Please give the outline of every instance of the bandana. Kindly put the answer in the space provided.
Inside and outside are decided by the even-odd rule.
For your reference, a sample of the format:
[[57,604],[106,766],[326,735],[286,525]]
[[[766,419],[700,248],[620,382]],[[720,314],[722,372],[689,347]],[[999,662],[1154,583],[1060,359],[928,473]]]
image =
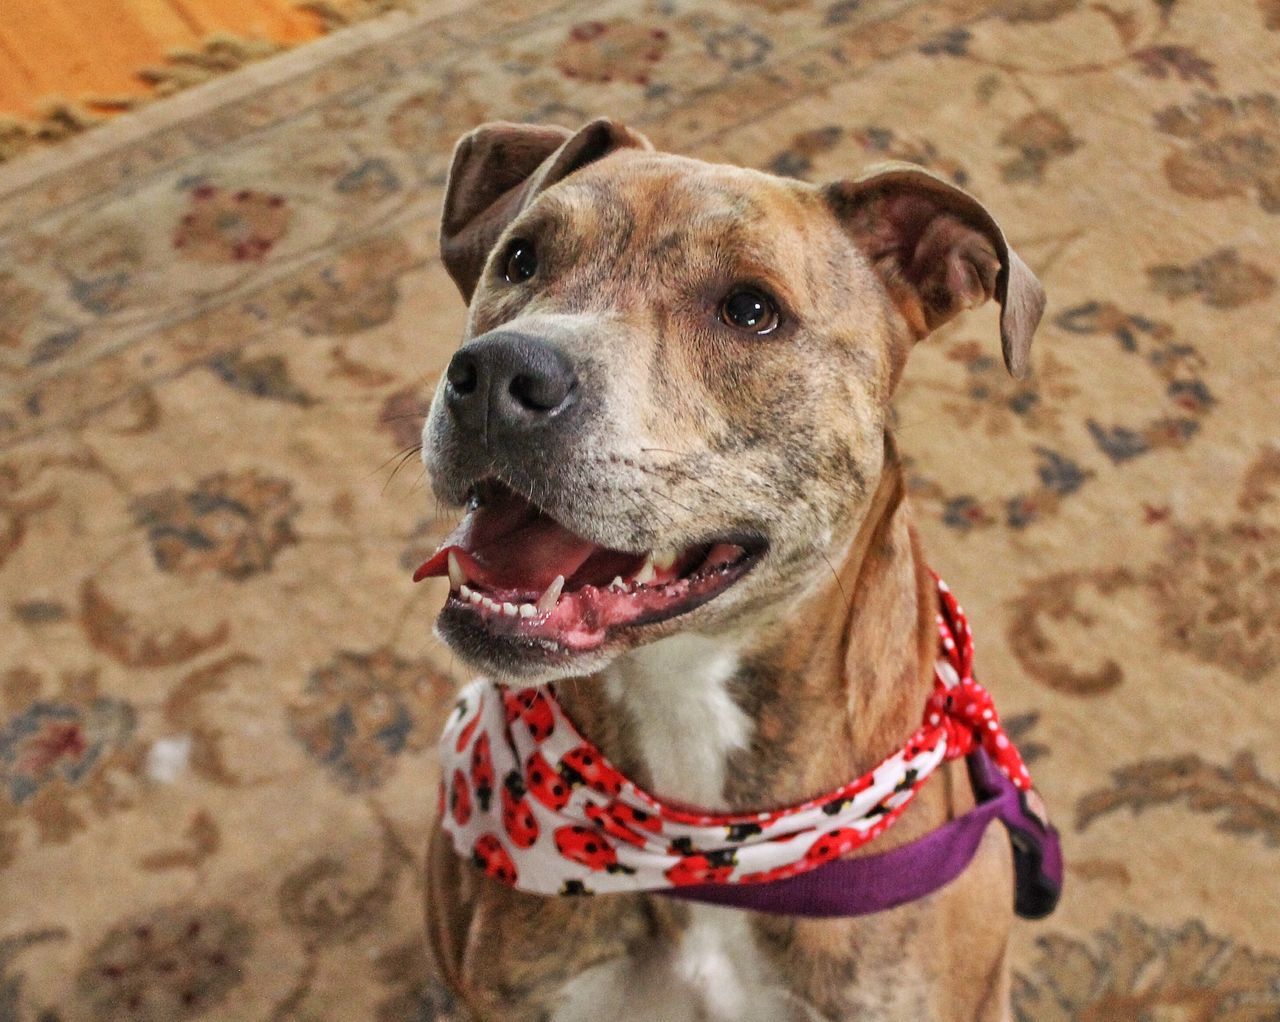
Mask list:
[[934,690],[924,709],[922,723],[904,746],[861,777],[821,797],[781,809],[743,813],[707,813],[661,801],[631,782],[580,734],[559,706],[552,686],[511,690],[481,678],[463,690],[439,743],[442,776],[440,819],[456,850],[492,878],[526,892],[548,895],[654,891],[721,885],[775,885],[828,864],[875,839],[897,820],[918,790],[945,760],[981,756],[1024,798],[1033,794],[1025,764],[1002,728],[989,694],[972,676],[973,641],[966,617],[943,581],[937,580],[940,604]]

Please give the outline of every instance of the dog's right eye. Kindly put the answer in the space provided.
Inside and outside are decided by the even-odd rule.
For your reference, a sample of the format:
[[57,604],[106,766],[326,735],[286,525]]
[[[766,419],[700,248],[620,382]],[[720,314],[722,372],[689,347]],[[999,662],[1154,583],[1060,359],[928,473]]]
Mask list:
[[504,262],[504,278],[511,283],[524,282],[534,276],[537,270],[537,261],[536,252],[532,242],[524,239],[513,239],[507,246]]
[[762,291],[751,287],[741,287],[729,293],[721,302],[719,314],[722,321],[728,325],[738,329],[761,335],[769,333],[775,329],[779,322],[779,314],[777,306],[773,300]]

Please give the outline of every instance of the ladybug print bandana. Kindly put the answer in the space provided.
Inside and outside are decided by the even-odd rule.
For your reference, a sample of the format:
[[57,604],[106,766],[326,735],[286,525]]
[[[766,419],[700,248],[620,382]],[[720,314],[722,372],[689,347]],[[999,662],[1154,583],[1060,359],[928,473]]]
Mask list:
[[924,709],[922,724],[904,746],[863,776],[824,796],[785,808],[750,813],[704,813],[664,803],[627,780],[575,727],[562,711],[551,687],[508,689],[481,678],[464,689],[441,737],[442,788],[441,821],[457,852],[493,878],[521,890],[544,895],[650,891],[693,885],[767,883],[810,871],[868,843],[892,825],[940,764],[982,749],[1019,790],[1031,795],[1031,783],[1021,757],[1002,729],[988,692],[972,678],[973,641],[965,616],[943,581],[937,580],[940,602],[935,688]]

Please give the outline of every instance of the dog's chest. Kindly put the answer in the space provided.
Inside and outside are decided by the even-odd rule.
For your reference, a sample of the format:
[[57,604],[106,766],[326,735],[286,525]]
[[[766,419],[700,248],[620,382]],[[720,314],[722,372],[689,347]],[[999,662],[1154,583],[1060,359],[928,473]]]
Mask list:
[[606,694],[632,727],[635,746],[648,771],[653,795],[714,810],[724,807],[724,786],[729,755],[749,744],[753,723],[732,698],[728,687],[739,667],[738,653],[730,643],[695,635],[678,635],[642,648],[610,668],[605,675]]
[[677,943],[671,946],[638,949],[636,954],[588,969],[568,982],[562,990],[552,1022],[597,1022],[601,1019],[625,1019],[629,1022],[786,1022],[816,1017],[801,1007],[773,977],[773,971],[759,951],[746,914],[729,909],[696,905]]
[[[669,1022],[704,1020],[711,1022],[772,1022],[790,1017],[780,988],[771,985],[769,967],[761,955],[746,915],[732,910],[692,904],[687,924],[676,940],[640,949],[632,956],[591,968],[567,983],[554,1022],[607,1018]],[[654,792],[666,798],[709,808],[722,808],[727,758],[750,742],[752,722],[731,698],[728,687],[738,668],[738,657],[732,645],[698,636],[682,635],[648,646],[611,668],[606,677],[607,693],[632,725],[635,744],[647,767]]]

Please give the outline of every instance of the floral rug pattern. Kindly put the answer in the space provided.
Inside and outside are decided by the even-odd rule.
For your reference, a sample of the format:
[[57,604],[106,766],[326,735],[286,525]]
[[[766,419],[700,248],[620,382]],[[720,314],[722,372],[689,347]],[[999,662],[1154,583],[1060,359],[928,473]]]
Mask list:
[[1046,284],[1051,301],[1027,382],[1003,374],[991,309],[964,318],[915,352],[895,412],[929,556],[963,599],[979,638],[979,673],[1000,696],[1065,835],[1069,877],[1059,914],[1016,931],[1014,1013],[1021,1022],[1184,1019],[1259,1022],[1280,1017],[1280,864],[1280,222],[1280,12],[1274,1],[1107,0],[676,0],[491,3],[433,0],[411,15],[393,14],[149,111],[0,171],[0,1017],[19,1022],[211,1019],[412,1022],[449,1017],[448,999],[422,979],[420,862],[436,789],[433,745],[457,679],[452,659],[429,635],[441,590],[410,586],[407,573],[444,533],[413,453],[424,408],[464,317],[434,249],[443,179],[455,137],[486,118],[577,123],[604,111],[640,127],[662,147],[822,181],[890,156],[926,164],[978,193]]

